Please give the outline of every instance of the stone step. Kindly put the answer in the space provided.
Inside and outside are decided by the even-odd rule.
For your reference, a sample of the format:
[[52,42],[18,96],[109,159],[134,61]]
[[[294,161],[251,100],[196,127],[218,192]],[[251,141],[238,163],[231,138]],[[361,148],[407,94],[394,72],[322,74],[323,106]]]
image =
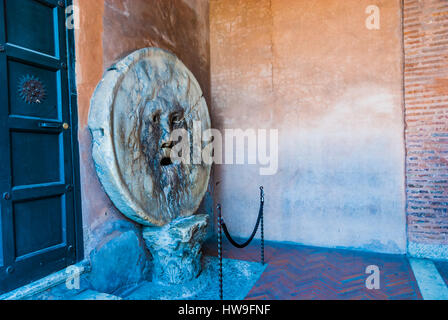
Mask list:
[[72,298],[69,300],[121,300],[123,299],[117,296],[105,293],[98,292],[93,290],[86,290],[81,293],[76,295]]
[[[87,261],[83,261],[75,265],[71,266],[27,285],[21,287],[6,294],[0,295],[0,300],[39,300],[56,299],[60,296],[67,296],[71,294],[65,287],[66,280],[76,272],[81,278],[90,271],[90,265]],[[51,291],[58,291],[55,295]]]

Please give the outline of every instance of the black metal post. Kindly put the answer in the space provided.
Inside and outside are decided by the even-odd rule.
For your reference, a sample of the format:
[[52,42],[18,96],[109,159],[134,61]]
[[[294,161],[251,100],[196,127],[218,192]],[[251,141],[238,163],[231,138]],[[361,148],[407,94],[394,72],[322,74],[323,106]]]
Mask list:
[[217,207],[218,215],[218,248],[219,268],[219,290],[220,300],[223,300],[223,274],[222,253],[222,217],[221,206],[219,203]]
[[261,262],[263,266],[265,263],[264,241],[264,189],[262,186],[260,187],[261,197],[262,212],[261,215]]

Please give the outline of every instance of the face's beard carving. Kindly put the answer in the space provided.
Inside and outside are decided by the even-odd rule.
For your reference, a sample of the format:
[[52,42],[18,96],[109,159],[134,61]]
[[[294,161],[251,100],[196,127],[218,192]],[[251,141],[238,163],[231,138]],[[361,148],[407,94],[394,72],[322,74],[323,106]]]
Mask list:
[[187,185],[188,174],[190,170],[189,166],[179,161],[173,162],[171,158],[171,152],[177,141],[172,141],[171,134],[173,130],[180,129],[189,130],[185,117],[185,110],[178,105],[174,105],[163,99],[149,102],[144,107],[145,120],[141,129],[141,144],[149,170],[153,179],[153,189],[155,194],[158,194],[158,200],[160,207],[166,210],[171,217],[175,217],[177,213],[181,211],[182,200],[188,192]]

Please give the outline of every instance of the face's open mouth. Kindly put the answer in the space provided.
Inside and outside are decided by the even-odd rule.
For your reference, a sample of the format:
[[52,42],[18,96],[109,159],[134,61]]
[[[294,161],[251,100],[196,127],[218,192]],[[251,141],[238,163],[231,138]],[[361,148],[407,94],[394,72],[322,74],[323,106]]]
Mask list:
[[161,166],[164,167],[171,166],[173,163],[170,157],[163,157],[160,163]]

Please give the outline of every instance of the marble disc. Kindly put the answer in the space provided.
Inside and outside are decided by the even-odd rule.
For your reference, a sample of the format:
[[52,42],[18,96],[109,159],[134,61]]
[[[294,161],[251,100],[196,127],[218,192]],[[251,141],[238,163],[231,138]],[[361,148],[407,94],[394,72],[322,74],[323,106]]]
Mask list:
[[[194,138],[193,126],[199,127],[203,131],[211,128],[211,124],[207,106],[201,89],[195,77],[176,56],[164,50],[156,48],[145,48],[132,53],[107,71],[98,85],[92,98],[88,123],[93,139],[92,153],[98,176],[107,194],[118,209],[130,219],[147,226],[162,226],[179,217],[191,216],[196,212],[207,189],[210,175],[210,166],[202,162],[200,164],[172,162],[167,158],[174,142],[170,140],[170,133],[176,129],[186,129],[192,151]],[[199,142],[204,149],[205,142]]]

